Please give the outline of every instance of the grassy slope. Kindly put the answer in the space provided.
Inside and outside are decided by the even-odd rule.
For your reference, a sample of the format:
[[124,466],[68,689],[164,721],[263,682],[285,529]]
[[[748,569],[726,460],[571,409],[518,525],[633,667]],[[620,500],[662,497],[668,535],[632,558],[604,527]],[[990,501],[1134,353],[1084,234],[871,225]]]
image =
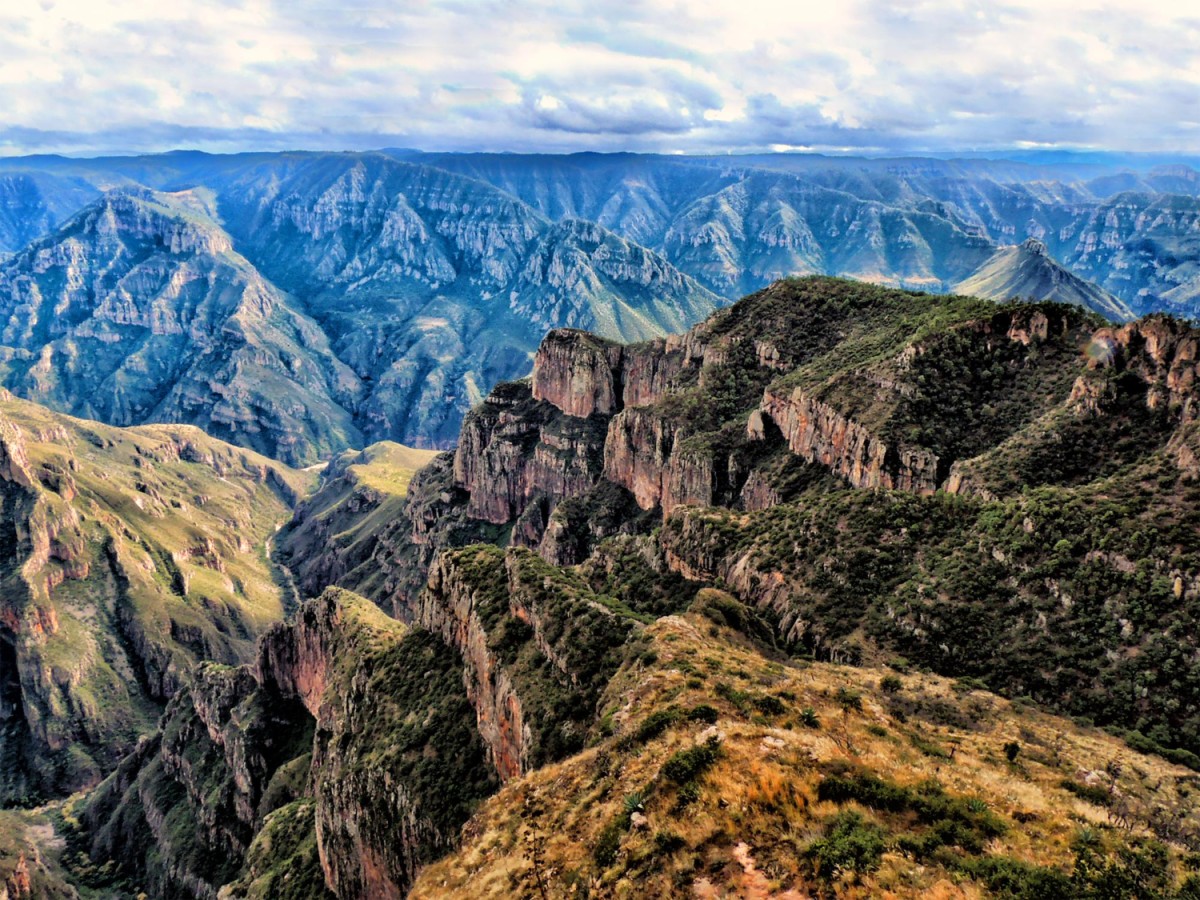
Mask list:
[[[713,623],[731,600],[708,591],[698,603],[710,613],[662,618],[649,628],[650,649],[618,674],[606,694],[607,714],[594,747],[507,786],[468,822],[460,851],[426,869],[411,895],[416,898],[539,896],[811,896],[977,897],[1008,884],[1070,886],[1082,845],[1114,852],[1152,839],[1152,828],[1200,831],[1195,805],[1196,773],[1135,752],[1108,735],[936,676],[768,660],[739,633]],[[1173,888],[1183,874],[1177,846],[1162,867],[1161,884]],[[705,768],[704,749],[710,736],[718,737],[715,761]],[[1005,744],[1019,745],[1011,762]]]
[[[122,429],[60,415],[6,394],[0,401],[0,415],[17,427],[35,481],[38,507],[69,552],[67,560],[52,558],[41,568],[10,569],[7,576],[30,583],[28,600],[12,597],[10,613],[18,624],[18,648],[63,689],[48,695],[49,728],[72,744],[55,759],[42,760],[44,790],[57,778],[68,786],[100,775],[137,736],[151,729],[159,714],[158,692],[183,680],[198,657],[233,662],[251,660],[257,634],[285,615],[285,594],[266,551],[272,532],[290,516],[290,503],[311,488],[313,477],[248,451],[222,443],[189,426],[156,425]],[[58,627],[38,630],[30,623],[51,614]]]

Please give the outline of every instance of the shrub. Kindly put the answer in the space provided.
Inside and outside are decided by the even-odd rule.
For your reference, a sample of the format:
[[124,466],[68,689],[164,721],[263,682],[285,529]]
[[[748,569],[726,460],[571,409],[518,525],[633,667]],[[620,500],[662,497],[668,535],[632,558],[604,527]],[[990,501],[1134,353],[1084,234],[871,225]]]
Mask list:
[[660,773],[667,779],[681,785],[693,781],[713,765],[720,758],[721,750],[719,740],[714,737],[704,743],[676,753],[665,762]]
[[1060,783],[1061,787],[1083,800],[1098,806],[1109,806],[1112,799],[1107,789],[1099,785],[1089,785],[1069,779],[1063,779]]
[[769,695],[764,695],[753,698],[754,705],[765,715],[782,715],[786,710],[784,703],[777,697]]
[[678,708],[673,706],[661,710],[657,710],[645,718],[634,734],[634,740],[638,743],[645,743],[659,736],[670,726],[674,724],[679,720],[681,712]]
[[691,721],[697,721],[709,724],[713,724],[718,720],[719,714],[718,710],[714,707],[708,704],[701,704],[691,709],[687,714],[687,718]]
[[810,706],[800,711],[799,716],[800,723],[806,727],[816,729],[820,727],[820,721],[818,715],[814,709]]
[[845,715],[852,711],[859,712],[863,709],[862,699],[862,695],[858,692],[842,686],[838,688],[835,696],[835,700],[842,709]]
[[1021,745],[1015,741],[1004,743],[1003,749],[1006,757],[1009,762],[1015,762],[1021,750]]
[[880,679],[879,687],[884,693],[893,694],[900,692],[903,688],[903,683],[901,679],[894,675],[887,675]]
[[825,837],[816,841],[807,848],[806,855],[813,860],[818,877],[829,879],[841,871],[870,872],[879,866],[885,847],[883,830],[878,826],[865,820],[859,813],[852,811],[842,811],[829,822]]

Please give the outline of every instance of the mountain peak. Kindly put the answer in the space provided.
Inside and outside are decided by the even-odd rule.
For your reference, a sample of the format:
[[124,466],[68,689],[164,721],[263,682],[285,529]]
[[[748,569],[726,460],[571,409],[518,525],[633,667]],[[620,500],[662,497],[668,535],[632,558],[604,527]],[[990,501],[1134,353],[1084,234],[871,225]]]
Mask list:
[[1049,251],[1045,243],[1034,237],[1028,237],[1020,246],[1022,250],[1033,255],[1050,258]]
[[954,292],[999,301],[1018,299],[1047,300],[1068,303],[1086,308],[1111,320],[1126,321],[1134,318],[1134,313],[1124,302],[1099,286],[1076,275],[1053,258],[1043,240],[1031,237],[1020,244],[1001,247],[971,275],[953,286]]

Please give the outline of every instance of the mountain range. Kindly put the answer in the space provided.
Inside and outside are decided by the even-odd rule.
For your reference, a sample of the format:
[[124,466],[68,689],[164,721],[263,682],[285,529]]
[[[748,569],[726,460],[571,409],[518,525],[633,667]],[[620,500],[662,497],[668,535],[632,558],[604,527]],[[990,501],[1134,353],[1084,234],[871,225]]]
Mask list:
[[[463,416],[496,382],[525,375],[541,334],[553,327],[583,327],[615,340],[639,340],[685,329],[718,307],[783,276],[829,274],[935,292],[965,290],[1001,300],[1019,296],[1081,303],[1119,321],[1157,310],[1193,316],[1199,292],[1192,235],[1200,210],[1195,172],[1181,165],[1133,173],[1079,165],[1040,166],[1001,161],[863,160],[816,157],[517,156],[389,151],[371,154],[173,154],[88,160],[40,157],[0,162],[9,218],[0,224],[2,333],[0,381],[24,397],[111,423],[182,422],[296,465],[307,464],[378,439],[434,448],[453,445]],[[178,295],[185,299],[178,321],[161,319]],[[1033,256],[1010,250],[1028,237],[1042,249]]]
[[1196,900],[1200,779],[1200,440],[1194,220],[1200,189],[1189,167],[1120,170],[1081,163],[811,157],[519,156],[398,151],[0,160],[0,800],[0,899],[536,897],[1125,897]]

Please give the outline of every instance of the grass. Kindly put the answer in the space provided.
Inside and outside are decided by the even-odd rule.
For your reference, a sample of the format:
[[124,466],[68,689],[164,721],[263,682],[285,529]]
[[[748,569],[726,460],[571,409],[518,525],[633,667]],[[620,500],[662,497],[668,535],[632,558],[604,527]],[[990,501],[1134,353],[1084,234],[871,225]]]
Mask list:
[[69,751],[52,751],[6,742],[4,767],[33,773],[32,797],[60,795],[97,780],[154,727],[166,696],[200,658],[235,663],[253,659],[257,635],[285,615],[284,595],[266,549],[276,527],[291,517],[291,505],[312,487],[313,476],[211,438],[191,426],[157,425],[123,429],[63,416],[7,395],[0,399],[0,414],[17,429],[16,441],[25,454],[33,487],[9,486],[8,514],[21,527],[43,535],[51,549],[49,560],[24,564],[29,545],[13,544],[0,571],[12,596],[26,595],[21,612],[43,632],[43,640],[22,646],[26,665],[44,667],[60,690],[30,701],[49,705],[48,732],[70,746]]
[[[880,689],[881,671],[816,663],[799,666],[769,660],[728,633],[711,634],[708,619],[691,614],[659,620],[646,630],[657,661],[623,667],[607,689],[600,708],[612,710],[613,735],[575,756],[508,785],[475,813],[459,851],[433,865],[418,879],[412,897],[478,897],[538,894],[531,867],[516,845],[520,808],[539,808],[536,827],[552,892],[568,890],[568,879],[592,881],[594,891],[618,893],[633,885],[644,895],[681,896],[703,888],[752,897],[756,890],[834,891],[840,896],[977,896],[989,886],[1070,878],[1079,855],[1074,839],[1084,825],[1102,831],[1111,860],[1130,838],[1109,825],[1107,814],[1061,786],[1067,774],[1121,761],[1117,787],[1133,815],[1135,834],[1151,834],[1156,811],[1171,810],[1200,838],[1200,821],[1191,799],[1195,778],[1186,770],[1135,752],[1116,738],[986,694],[993,714],[969,728],[928,726],[939,741],[956,746],[953,761],[926,755],[877,731],[881,724],[894,733],[909,727],[887,711],[894,695]],[[906,675],[904,691],[964,708],[981,697],[957,693],[951,680],[925,674]],[[781,721],[761,722],[758,709],[738,707],[737,697],[762,692],[768,684],[771,695],[793,697]],[[685,673],[706,656],[721,659],[726,689],[719,691]],[[1017,774],[999,747],[1019,736],[1024,747],[1055,747],[1055,755],[1034,761],[1028,749],[1022,753]],[[634,794],[650,823],[646,829],[632,828],[626,800]],[[1182,876],[1182,852],[1171,849],[1164,864],[1173,884]],[[838,699],[857,694],[863,710],[845,717]],[[718,711],[715,726],[684,713],[703,706]],[[679,806],[680,780],[694,787],[691,802]],[[823,726],[806,728],[799,718],[809,708]],[[961,885],[962,893],[946,892],[949,884]]]

